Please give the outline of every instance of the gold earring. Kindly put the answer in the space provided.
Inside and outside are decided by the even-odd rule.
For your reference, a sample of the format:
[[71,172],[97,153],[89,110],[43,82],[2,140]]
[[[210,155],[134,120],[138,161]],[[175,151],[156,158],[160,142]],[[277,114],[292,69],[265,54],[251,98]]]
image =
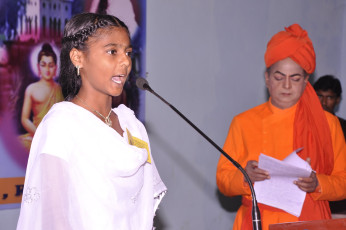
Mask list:
[[77,67],[77,76],[80,76],[80,68],[77,64],[76,69]]

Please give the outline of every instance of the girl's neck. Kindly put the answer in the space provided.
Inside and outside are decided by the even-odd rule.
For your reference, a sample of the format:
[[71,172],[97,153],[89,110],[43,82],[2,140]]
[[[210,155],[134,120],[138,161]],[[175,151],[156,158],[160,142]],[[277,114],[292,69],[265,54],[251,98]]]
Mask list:
[[76,104],[81,104],[80,102],[85,102],[83,103],[85,107],[85,104],[89,107],[101,113],[102,114],[108,114],[112,107],[112,97],[110,96],[105,95],[99,96],[91,96],[90,94],[82,92],[79,92],[77,96],[74,98],[73,102],[78,103]]

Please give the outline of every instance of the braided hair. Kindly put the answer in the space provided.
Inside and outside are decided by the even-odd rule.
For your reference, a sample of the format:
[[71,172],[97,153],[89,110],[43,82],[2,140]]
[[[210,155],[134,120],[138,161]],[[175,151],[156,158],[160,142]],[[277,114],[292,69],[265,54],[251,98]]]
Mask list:
[[97,37],[98,33],[98,29],[103,28],[116,27],[125,28],[130,38],[129,30],[127,26],[121,20],[114,16],[101,14],[89,13],[82,13],[72,17],[67,23],[64,29],[64,35],[62,39],[62,46],[61,50],[60,59],[61,66],[59,76],[59,82],[62,88],[62,92],[66,100],[70,100],[74,98],[78,93],[82,83],[80,78],[77,74],[75,67],[70,59],[70,51],[75,48],[84,52],[88,50],[88,46],[87,42],[90,37]]

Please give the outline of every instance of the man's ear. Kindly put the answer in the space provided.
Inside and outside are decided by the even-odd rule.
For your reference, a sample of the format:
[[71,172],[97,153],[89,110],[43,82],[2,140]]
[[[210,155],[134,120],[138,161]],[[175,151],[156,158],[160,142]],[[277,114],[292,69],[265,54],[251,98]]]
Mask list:
[[82,51],[79,50],[75,48],[72,48],[72,49],[69,54],[70,54],[70,58],[72,63],[73,63],[74,66],[79,66],[81,69],[83,66],[82,67],[83,55]]
[[269,75],[268,71],[265,71],[265,82],[267,89],[268,87]]

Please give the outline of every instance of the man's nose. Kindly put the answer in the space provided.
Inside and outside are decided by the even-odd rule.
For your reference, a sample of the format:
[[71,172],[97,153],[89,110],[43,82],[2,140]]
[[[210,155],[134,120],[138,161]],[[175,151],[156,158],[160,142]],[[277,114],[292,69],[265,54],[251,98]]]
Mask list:
[[291,88],[291,82],[289,76],[287,76],[286,78],[285,76],[284,84],[284,88],[288,88],[287,89]]
[[321,99],[321,101],[322,105],[326,105],[327,103],[327,97],[322,96]]

